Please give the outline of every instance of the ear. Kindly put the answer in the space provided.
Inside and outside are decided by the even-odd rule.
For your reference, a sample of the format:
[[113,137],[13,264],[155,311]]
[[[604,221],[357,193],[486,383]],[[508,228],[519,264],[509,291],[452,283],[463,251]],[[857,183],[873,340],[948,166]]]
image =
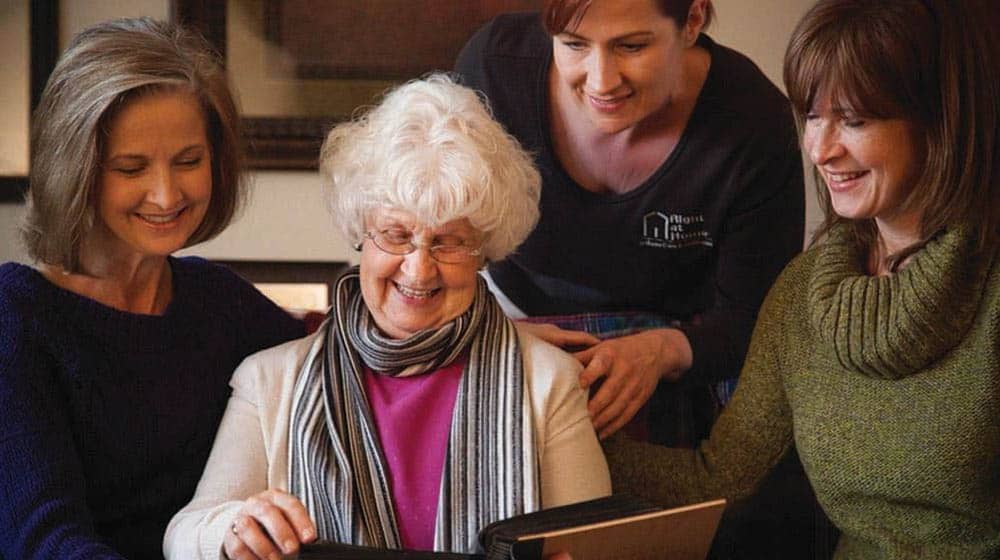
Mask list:
[[706,22],[707,6],[710,0],[693,0],[689,9],[687,19],[683,28],[683,34],[685,39],[689,45],[694,45]]

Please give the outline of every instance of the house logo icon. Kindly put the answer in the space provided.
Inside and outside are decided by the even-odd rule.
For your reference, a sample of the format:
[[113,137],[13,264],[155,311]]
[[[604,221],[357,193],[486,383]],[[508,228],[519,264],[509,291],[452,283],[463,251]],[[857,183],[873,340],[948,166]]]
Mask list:
[[669,214],[658,211],[653,211],[644,215],[642,226],[642,235],[639,242],[640,246],[659,248],[680,248],[698,245],[712,247],[714,243],[705,227],[704,215],[698,214],[694,215],[682,214]]

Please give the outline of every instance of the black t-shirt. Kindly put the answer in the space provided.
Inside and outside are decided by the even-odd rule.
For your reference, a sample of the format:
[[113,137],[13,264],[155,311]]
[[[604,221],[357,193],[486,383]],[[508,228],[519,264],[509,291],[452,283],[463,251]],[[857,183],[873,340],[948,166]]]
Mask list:
[[528,316],[599,312],[646,311],[681,320],[693,350],[694,364],[686,379],[705,382],[738,375],[760,303],[783,266],[802,249],[804,222],[804,186],[798,140],[788,101],[748,58],[701,35],[697,43],[711,54],[710,70],[684,133],[669,157],[643,184],[625,194],[598,194],[585,190],[570,178],[555,157],[549,134],[547,77],[552,56],[551,38],[543,31],[537,13],[503,14],[479,30],[464,48],[455,67],[466,85],[484,92],[498,121],[534,155],[543,179],[540,223],[526,241],[507,260],[490,264],[489,273],[502,292]]

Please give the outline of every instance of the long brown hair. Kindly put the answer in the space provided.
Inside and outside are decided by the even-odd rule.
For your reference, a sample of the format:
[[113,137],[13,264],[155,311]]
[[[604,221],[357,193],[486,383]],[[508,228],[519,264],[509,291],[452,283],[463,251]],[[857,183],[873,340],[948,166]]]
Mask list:
[[[913,189],[904,202],[907,208],[921,210],[920,246],[949,224],[966,223],[978,230],[980,248],[997,235],[1000,224],[1000,198],[997,139],[1000,87],[996,66],[997,48],[990,38],[991,26],[986,25],[987,0],[820,0],[801,20],[792,35],[784,60],[784,81],[800,128],[821,89],[859,113],[872,118],[903,118],[916,126],[924,143],[925,162]],[[849,221],[832,211],[829,192],[817,175],[817,189],[825,220],[812,238],[815,243],[836,224]],[[859,242],[870,248],[878,235],[873,220],[852,220],[850,224]]]

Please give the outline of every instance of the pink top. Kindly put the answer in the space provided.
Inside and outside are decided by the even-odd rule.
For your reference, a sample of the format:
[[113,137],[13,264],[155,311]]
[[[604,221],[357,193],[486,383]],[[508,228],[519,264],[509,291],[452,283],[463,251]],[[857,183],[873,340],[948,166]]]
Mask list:
[[433,550],[435,522],[443,468],[454,406],[462,373],[468,358],[464,356],[446,367],[424,374],[401,378],[379,375],[365,367],[365,386],[386,462],[402,547],[421,550]]

